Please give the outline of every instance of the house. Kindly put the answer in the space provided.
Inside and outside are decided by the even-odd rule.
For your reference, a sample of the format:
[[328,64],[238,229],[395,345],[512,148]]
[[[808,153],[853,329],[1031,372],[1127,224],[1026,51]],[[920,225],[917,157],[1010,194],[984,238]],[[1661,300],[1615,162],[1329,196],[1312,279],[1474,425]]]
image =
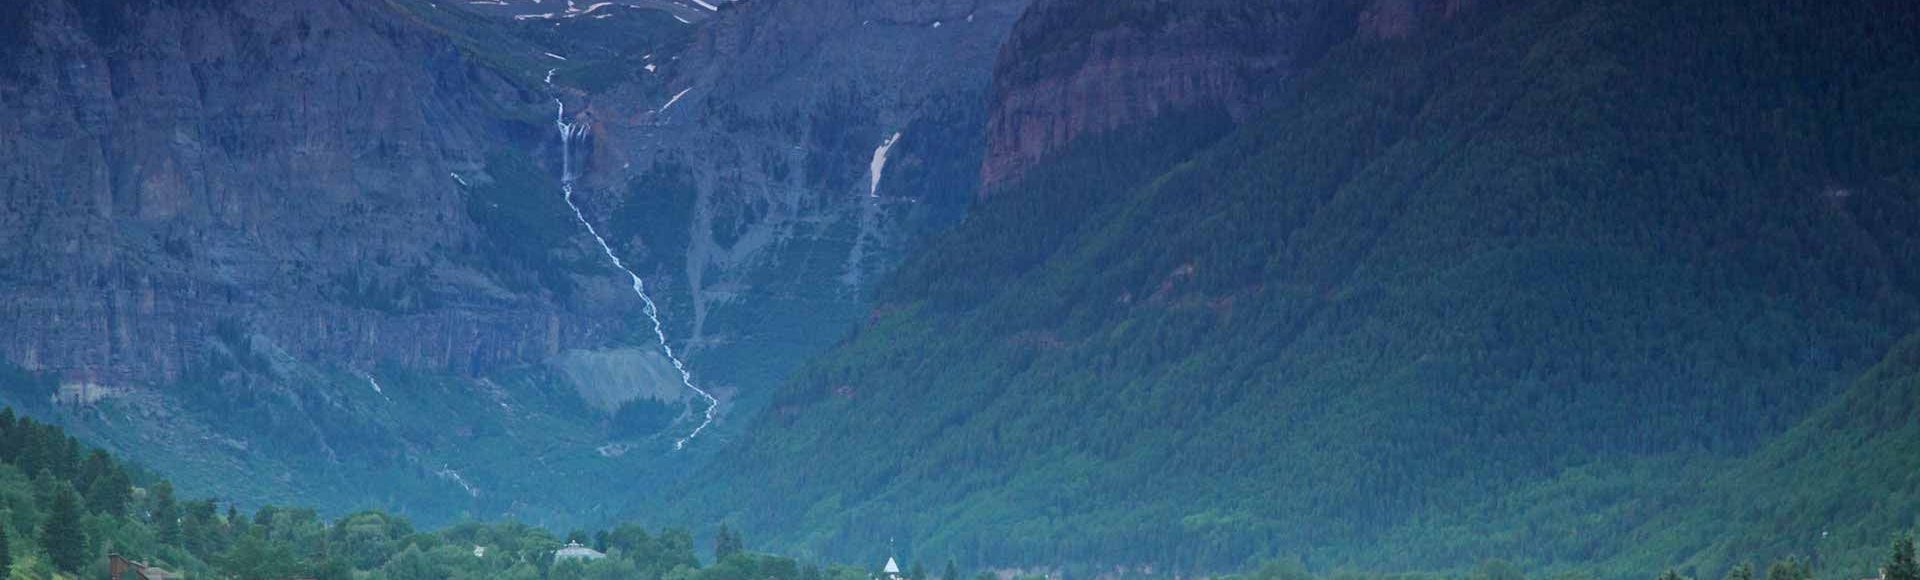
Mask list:
[[883,568],[882,574],[878,578],[881,580],[905,580],[898,565],[896,560],[890,555]]
[[591,561],[605,558],[606,554],[590,548],[583,546],[576,541],[570,541],[567,545],[556,551],[554,555],[555,562],[577,559]]
[[113,580],[168,580],[184,578],[184,576],[142,562],[129,560],[118,554],[109,554],[109,577]]

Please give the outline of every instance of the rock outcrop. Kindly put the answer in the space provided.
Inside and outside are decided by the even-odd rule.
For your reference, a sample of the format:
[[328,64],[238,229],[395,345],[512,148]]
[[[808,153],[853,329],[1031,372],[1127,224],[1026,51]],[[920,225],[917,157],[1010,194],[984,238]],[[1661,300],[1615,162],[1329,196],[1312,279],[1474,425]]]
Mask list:
[[[28,2],[9,7],[22,38],[8,49],[0,99],[10,114],[0,120],[0,153],[10,161],[0,171],[0,276],[7,290],[0,325],[15,330],[0,338],[0,354],[27,370],[82,375],[113,383],[165,384],[195,364],[215,326],[226,320],[269,338],[302,358],[352,365],[388,358],[423,367],[466,372],[544,355],[556,347],[548,332],[560,313],[537,293],[507,292],[460,257],[477,239],[461,183],[487,182],[486,156],[497,143],[521,140],[524,127],[498,121],[500,107],[523,106],[528,95],[386,8],[358,2],[228,3],[179,0],[167,2]],[[562,323],[559,343],[580,342],[586,332]]]
[[1212,108],[1243,119],[1332,46],[1357,34],[1376,39],[1402,38],[1423,24],[1446,18],[1473,4],[1472,0],[1227,0],[1120,2],[1081,0],[1040,0],[1022,17],[997,58],[987,133],[987,154],[981,170],[983,195],[1083,136],[1099,134],[1179,111]]

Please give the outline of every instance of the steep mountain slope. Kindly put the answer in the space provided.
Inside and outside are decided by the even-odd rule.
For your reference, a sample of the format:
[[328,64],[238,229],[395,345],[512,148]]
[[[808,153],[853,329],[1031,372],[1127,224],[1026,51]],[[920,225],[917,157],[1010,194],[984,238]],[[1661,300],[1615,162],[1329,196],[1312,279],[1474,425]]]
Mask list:
[[[148,458],[187,490],[253,503],[296,501],[335,511],[378,503],[430,523],[463,513],[565,523],[600,519],[624,508],[630,489],[598,490],[602,481],[631,481],[638,490],[679,475],[748,419],[784,374],[865,313],[868,286],[922,233],[952,223],[973,193],[992,55],[1027,0],[879,2],[800,0],[745,5],[654,2],[563,9],[561,4],[303,0],[269,5],[221,0],[33,0],[0,6],[0,102],[15,112],[0,123],[0,304],[0,398],[107,447]],[[667,339],[723,403],[714,446],[669,453],[704,410],[662,354],[642,305],[561,196],[562,150],[553,125],[557,106],[586,133],[574,147],[580,217],[591,221],[658,297]]]
[[[718,464],[684,505],[809,550],[863,556],[897,536],[910,556],[986,566],[1093,565],[1197,572],[1237,566],[1250,557],[1296,554],[1318,568],[1394,561],[1413,567],[1467,567],[1506,543],[1462,537],[1449,552],[1383,543],[1390,530],[1460,515],[1572,469],[1693,456],[1739,458],[1788,431],[1920,323],[1920,189],[1909,154],[1920,145],[1913,88],[1918,10],[1903,2],[1775,3],[1758,8],[1629,0],[1515,0],[1416,7],[1422,26],[1380,28],[1378,1],[1356,15],[1348,39],[1270,102],[1271,110],[1229,131],[1230,108],[1202,108],[1076,141],[990,196],[959,227],[910,260],[882,293],[873,321],[782,388],[769,419]],[[1636,550],[1635,537],[1616,535],[1537,562],[1612,561]],[[1647,562],[1691,558],[1691,547],[1668,543],[1605,572],[1644,575]]]
[[1071,0],[1040,1],[1027,11],[1001,51],[995,67],[992,116],[987,129],[989,150],[981,174],[987,188],[1017,177],[1027,167],[1080,138],[1139,123],[1162,114],[1203,107],[1222,109],[1238,118],[1249,113],[1296,72],[1350,32],[1359,3],[1316,1],[1237,2],[1233,1],[1088,3]]
[[[393,3],[313,1],[264,4],[200,0],[82,2],[38,0],[0,8],[8,33],[0,100],[13,113],[0,123],[0,147],[10,161],[0,172],[0,286],[5,288],[0,347],[9,366],[0,396],[105,446],[142,455],[189,490],[252,503],[303,500],[335,510],[378,503],[434,517],[519,510],[539,515],[574,500],[527,498],[519,488],[566,476],[605,442],[598,414],[539,363],[575,350],[596,348],[638,331],[638,308],[585,244],[539,159],[551,105],[520,76],[504,71]],[[533,457],[536,464],[474,485],[460,473],[500,456]],[[578,455],[547,462],[548,448]]]
[[[665,313],[670,335],[687,354],[697,376],[723,399],[718,439],[749,423],[779,380],[867,313],[868,288],[921,236],[955,221],[974,192],[992,56],[1027,0],[922,0],[900,1],[799,0],[729,4],[699,28],[685,51],[648,59],[661,86],[629,82],[581,93],[572,119],[590,126],[580,193],[582,204],[623,258],[649,279]],[[578,77],[563,69],[552,80],[569,91]]]
[[1714,576],[1734,565],[1792,556],[1808,561],[1822,577],[1844,577],[1874,571],[1885,556],[1880,546],[1892,532],[1920,527],[1920,411],[1920,334],[1901,341],[1880,362],[1797,425],[1750,454],[1729,458],[1697,453],[1596,463],[1574,469],[1460,513],[1416,523],[1389,534],[1386,542],[1402,548],[1391,557],[1401,565],[1432,557],[1459,558],[1476,553],[1496,554],[1530,567],[1557,562],[1594,562],[1611,570],[1683,569],[1698,577]]

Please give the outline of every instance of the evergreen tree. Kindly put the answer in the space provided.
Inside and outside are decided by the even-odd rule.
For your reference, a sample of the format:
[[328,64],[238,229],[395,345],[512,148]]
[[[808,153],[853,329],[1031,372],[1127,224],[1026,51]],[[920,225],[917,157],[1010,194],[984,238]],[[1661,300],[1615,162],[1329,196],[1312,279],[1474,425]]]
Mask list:
[[1658,575],[1658,580],[1689,580],[1674,570],[1669,569]]
[[238,538],[249,534],[250,519],[239,512],[236,505],[230,503],[224,522],[224,546],[231,547]]
[[82,527],[80,500],[71,487],[63,483],[56,492],[46,521],[43,526],[41,537],[42,546],[52,564],[61,571],[78,572],[87,562],[87,540]]
[[225,549],[223,531],[218,519],[218,510],[214,500],[205,500],[190,502],[185,505],[184,516],[181,521],[181,532],[182,546],[195,555],[204,559]]
[[929,580],[924,566],[918,562],[914,562],[910,567],[908,571],[908,578],[911,580]]
[[1776,562],[1769,566],[1766,576],[1766,580],[1808,580],[1811,576],[1807,568],[1795,559],[1790,558]]
[[[8,538],[5,525],[0,524],[0,577],[6,577],[11,575],[12,567],[12,562],[9,538]],[[10,407],[6,417],[0,417],[0,421],[11,421]]]
[[738,553],[744,549],[743,540],[724,523],[722,523],[715,537],[714,558],[716,562],[720,561],[733,554]]
[[14,413],[10,406],[0,410],[0,461],[11,463],[18,459],[19,448],[16,442],[16,436],[18,423]]
[[950,558],[947,562],[942,576],[942,580],[961,580],[957,569],[956,562]]
[[176,546],[181,545],[181,532],[178,509],[173,496],[173,486],[168,482],[163,480],[153,486],[151,516],[161,543]]
[[1915,538],[1911,535],[1906,535],[1894,540],[1890,560],[1883,570],[1884,580],[1920,580],[1920,563],[1916,562]]
[[117,466],[109,466],[105,472],[88,485],[85,492],[87,511],[121,517],[127,515],[127,505],[130,500],[132,483],[125,471]]
[[1725,580],[1754,580],[1754,567],[1749,563],[1742,562],[1730,569],[1726,575]]
[[211,562],[230,577],[241,580],[273,580],[296,577],[303,567],[289,546],[268,541],[256,535],[246,535],[233,545],[231,549],[211,558]]

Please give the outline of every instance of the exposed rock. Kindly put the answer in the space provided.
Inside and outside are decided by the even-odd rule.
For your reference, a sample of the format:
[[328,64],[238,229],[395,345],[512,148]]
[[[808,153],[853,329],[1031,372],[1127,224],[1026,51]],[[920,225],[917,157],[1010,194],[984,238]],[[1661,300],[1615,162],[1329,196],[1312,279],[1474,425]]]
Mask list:
[[[993,55],[1029,0],[923,0],[901,1],[810,0],[735,3],[704,22],[687,51],[676,56],[656,55],[665,87],[631,84],[587,96],[583,111],[594,120],[583,191],[588,213],[663,299],[671,335],[685,342],[703,380],[737,384],[748,393],[768,389],[781,370],[824,347],[864,314],[863,291],[926,229],[958,218],[975,186]],[[896,135],[879,181],[873,180],[874,151]]]
[[1092,0],[1040,0],[1023,16],[1000,53],[996,67],[988,128],[987,155],[981,171],[984,195],[995,186],[1020,176],[1025,169],[1084,135],[1098,134],[1181,110],[1217,108],[1239,119],[1255,110],[1278,87],[1352,30],[1352,0],[1277,0],[1254,2],[1235,0],[1104,2]]
[[[12,114],[0,120],[0,151],[10,162],[0,170],[0,262],[8,293],[0,320],[17,331],[0,338],[6,359],[40,370],[160,384],[195,364],[203,342],[223,320],[257,329],[304,358],[346,363],[391,358],[419,366],[465,372],[538,357],[552,349],[545,339],[555,305],[536,294],[502,295],[477,282],[458,257],[477,237],[454,173],[484,178],[490,144],[512,140],[514,128],[498,121],[497,107],[520,105],[526,97],[500,76],[466,62],[453,47],[370,4],[316,2],[220,6],[191,2],[74,4],[52,0],[25,5],[31,43],[10,53],[11,76],[0,87],[0,100]],[[564,342],[581,343],[592,333],[563,323]]]

